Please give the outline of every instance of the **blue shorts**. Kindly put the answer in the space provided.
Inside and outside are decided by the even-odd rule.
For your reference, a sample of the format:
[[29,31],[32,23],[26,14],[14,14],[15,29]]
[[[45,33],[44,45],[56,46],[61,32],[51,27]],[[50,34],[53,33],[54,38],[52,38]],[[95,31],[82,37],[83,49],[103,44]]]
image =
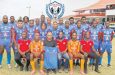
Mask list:
[[103,53],[106,51],[108,52],[106,53],[112,53],[112,43],[110,42],[105,42],[101,44],[100,48],[100,52]]
[[99,48],[99,42],[94,42],[94,47],[97,52]]
[[7,50],[5,51],[10,51],[11,50],[10,45],[11,40],[9,39],[0,39],[0,45],[3,46],[5,46],[3,47]]

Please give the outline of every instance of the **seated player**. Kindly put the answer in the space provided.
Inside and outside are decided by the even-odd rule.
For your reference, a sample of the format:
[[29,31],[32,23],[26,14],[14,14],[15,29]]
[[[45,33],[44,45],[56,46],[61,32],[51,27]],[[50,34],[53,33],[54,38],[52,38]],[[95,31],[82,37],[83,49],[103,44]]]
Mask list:
[[80,73],[83,74],[84,74],[84,55],[80,53],[80,43],[77,39],[77,34],[74,30],[72,33],[71,31],[71,40],[68,41],[68,46],[67,44],[68,50],[68,51],[70,58],[70,62],[69,60],[70,66],[70,75],[73,75],[73,60],[75,59],[79,59],[80,57],[81,61],[80,65],[81,69],[80,67]]
[[98,69],[99,53],[99,52],[94,49],[94,45],[93,40],[90,39],[90,32],[87,31],[85,34],[85,36],[83,40],[81,40],[81,48],[83,53],[85,57],[84,71],[86,74],[87,72],[87,65],[88,57],[90,57],[94,59],[96,59],[95,70],[97,73],[101,73],[100,72]]
[[18,52],[16,53],[15,54],[15,59],[16,63],[20,66],[20,71],[23,71],[23,68],[24,66],[21,61],[22,59],[25,60],[26,58],[26,65],[25,70],[28,71],[29,70],[28,67],[30,63],[30,53],[29,46],[31,41],[28,39],[27,38],[27,32],[22,32],[22,39],[19,39],[18,42],[18,46],[17,44],[18,48]]
[[35,68],[36,64],[35,64],[37,61],[39,57],[40,59],[40,71],[42,75],[44,75],[43,69],[44,63],[43,50],[43,43],[40,39],[40,35],[37,31],[36,33],[35,31],[34,38],[30,44],[30,52],[31,50],[30,59],[30,63],[32,67],[32,70],[31,75],[35,75],[34,74],[36,70],[36,66]]
[[[66,40],[63,32],[64,31],[60,31],[59,33],[56,41],[57,41],[57,45],[59,50],[58,55],[59,64],[58,62],[59,66],[59,73],[61,73],[61,69],[60,71],[62,64],[63,63],[64,63],[64,71],[67,73],[68,71],[68,66],[69,56],[67,52],[67,38]],[[62,58],[66,59],[65,62],[63,62],[62,63]]]
[[[51,47],[57,47],[57,44],[53,37],[52,32],[50,31],[48,31],[46,37],[46,39],[44,41],[44,46]],[[54,73],[56,73],[56,69],[54,68],[48,68],[47,71],[48,74],[51,69]],[[52,65],[53,62],[52,60],[52,63],[46,63]],[[51,50],[51,52],[52,52],[52,51]],[[45,58],[44,57],[44,59],[45,59]]]

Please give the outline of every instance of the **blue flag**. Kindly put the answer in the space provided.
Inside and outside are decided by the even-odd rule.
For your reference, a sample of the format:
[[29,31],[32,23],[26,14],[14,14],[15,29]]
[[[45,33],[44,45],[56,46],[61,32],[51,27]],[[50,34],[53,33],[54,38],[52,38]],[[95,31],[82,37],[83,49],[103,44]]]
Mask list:
[[44,59],[44,67],[47,69],[57,69],[58,67],[58,58],[57,60],[58,48],[56,47],[46,47],[45,45],[44,50],[45,50]]

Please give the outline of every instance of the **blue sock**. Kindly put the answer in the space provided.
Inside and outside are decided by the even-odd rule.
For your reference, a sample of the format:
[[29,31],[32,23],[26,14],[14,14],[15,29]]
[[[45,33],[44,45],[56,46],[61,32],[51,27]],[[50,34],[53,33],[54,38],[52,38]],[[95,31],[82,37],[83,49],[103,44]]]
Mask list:
[[94,59],[90,58],[90,64],[93,64],[93,60]]
[[11,58],[11,53],[7,53],[7,64],[10,64]]
[[111,54],[109,52],[108,57],[108,64],[110,64],[111,60]]
[[102,65],[102,55],[99,59],[99,65]]
[[0,54],[0,66],[2,63],[3,54]]

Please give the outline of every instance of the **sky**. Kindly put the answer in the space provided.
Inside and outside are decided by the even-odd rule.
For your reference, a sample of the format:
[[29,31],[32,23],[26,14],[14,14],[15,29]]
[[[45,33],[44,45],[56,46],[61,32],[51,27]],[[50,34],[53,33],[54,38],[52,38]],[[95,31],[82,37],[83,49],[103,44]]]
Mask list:
[[[41,14],[42,15],[43,14],[47,16],[45,11],[46,9],[46,4],[49,4],[50,0],[0,0],[0,17],[1,19],[3,15],[8,15],[8,17],[11,16],[15,16],[15,17],[17,20],[19,16],[29,16],[29,9],[27,7],[31,6],[30,11],[30,17],[31,19],[35,18],[39,18]],[[72,12],[77,9],[83,8],[91,5],[99,1],[100,0],[51,0],[51,2],[56,1],[60,2],[60,3],[64,4],[65,8],[65,12],[63,16],[73,15],[76,13]]]

